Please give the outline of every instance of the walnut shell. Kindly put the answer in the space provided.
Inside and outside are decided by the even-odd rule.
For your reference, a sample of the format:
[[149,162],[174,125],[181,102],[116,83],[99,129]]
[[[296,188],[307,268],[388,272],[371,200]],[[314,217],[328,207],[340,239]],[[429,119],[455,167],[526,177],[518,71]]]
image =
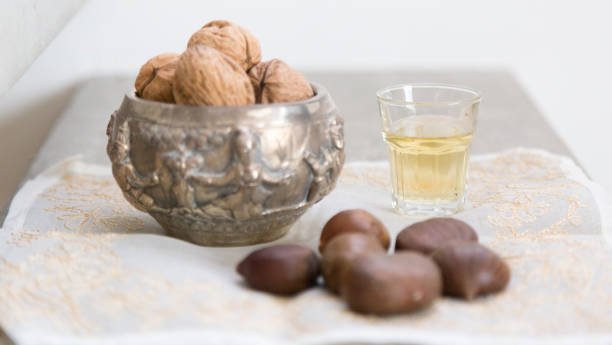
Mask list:
[[188,43],[188,48],[198,45],[205,45],[218,50],[236,61],[241,67],[245,71],[257,64],[261,61],[261,49],[258,41],[249,31],[242,27],[230,22],[222,20],[216,20],[207,24],[191,36]]
[[382,222],[370,213],[362,209],[351,209],[342,211],[330,218],[323,228],[320,237],[319,251],[322,253],[326,245],[336,236],[346,233],[361,233],[375,237],[385,249],[388,249],[390,244],[390,237],[386,228]]
[[314,285],[320,272],[320,265],[318,257],[312,249],[298,245],[287,244],[283,245],[275,245],[256,250],[250,254],[240,262],[237,268],[238,273],[243,276],[249,285],[254,289],[282,295],[294,294]]
[[412,224],[401,231],[396,238],[395,250],[415,250],[427,255],[431,254],[437,249],[444,245],[449,241],[458,240],[478,242],[478,236],[474,229],[469,224],[457,219],[445,217],[433,218]]
[[410,312],[424,308],[430,305],[440,296],[442,289],[441,272],[432,259],[419,253],[406,251],[394,255],[374,254],[367,256],[362,256],[354,260],[347,270],[341,290],[342,296],[352,310],[362,313],[383,315]]
[[343,283],[345,274],[347,269],[354,260],[359,257],[376,253],[386,253],[385,249],[376,237],[360,233],[343,233],[333,238],[324,249],[322,257],[322,273],[325,281],[325,285],[332,291],[338,293]]
[[179,54],[171,53],[164,53],[156,56],[148,60],[140,69],[137,77],[135,81],[136,95],[145,99],[170,103],[174,103],[174,98],[172,90],[177,62],[179,58]]
[[177,64],[173,89],[174,98],[177,104],[224,106],[236,106],[254,104],[253,90],[247,74],[229,57],[213,48],[201,45],[196,45],[186,50],[180,57]]
[[284,103],[301,101],[313,97],[314,93],[311,86],[306,78],[301,74],[279,59],[274,59],[269,61],[259,63],[248,71],[256,96],[256,102],[264,104],[271,103]]
[[485,247],[475,242],[457,241],[451,241],[434,252],[432,257],[438,265],[441,270],[444,284],[444,294],[470,300],[478,296],[501,291],[505,288],[510,279],[510,269],[506,263],[496,253]]

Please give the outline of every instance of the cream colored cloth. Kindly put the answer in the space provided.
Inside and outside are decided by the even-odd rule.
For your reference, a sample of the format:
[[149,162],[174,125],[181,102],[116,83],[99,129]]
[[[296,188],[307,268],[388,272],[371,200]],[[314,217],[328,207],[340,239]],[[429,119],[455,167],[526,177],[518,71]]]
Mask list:
[[[66,161],[24,185],[15,198],[0,234],[0,324],[18,344],[96,344],[119,343],[154,344],[327,344],[331,343],[526,344],[612,343],[612,250],[601,233],[609,234],[611,204],[599,187],[588,180],[571,160],[535,150],[517,149],[493,155],[474,157],[471,164],[467,207],[458,217],[475,226],[482,241],[502,255],[512,267],[512,278],[506,292],[468,302],[447,298],[439,299],[431,308],[413,314],[388,317],[364,316],[350,312],[341,300],[318,287],[290,299],[249,290],[234,271],[238,261],[258,246],[234,248],[207,248],[163,236],[163,231],[151,217],[132,208],[123,198],[107,167],[89,166],[77,160]],[[389,177],[387,162],[346,164],[336,189],[301,218],[287,235],[275,243],[300,243],[316,249],[321,226],[335,213],[346,208],[365,208],[380,218],[388,227],[393,237],[403,228],[416,220],[397,215],[390,210]]]

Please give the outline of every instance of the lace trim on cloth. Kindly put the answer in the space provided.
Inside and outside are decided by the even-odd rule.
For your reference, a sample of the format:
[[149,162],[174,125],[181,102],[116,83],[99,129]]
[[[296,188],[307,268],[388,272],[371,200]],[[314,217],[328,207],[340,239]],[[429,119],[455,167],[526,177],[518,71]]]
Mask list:
[[[21,344],[45,343],[50,344],[126,342],[148,344],[178,343],[241,344],[415,343],[436,344],[440,343],[475,344],[610,343],[612,339],[612,257],[610,219],[612,204],[603,189],[587,179],[583,172],[569,159],[538,150],[518,149],[472,158],[466,209],[456,216],[475,226],[482,241],[502,255],[512,267],[512,278],[506,292],[468,302],[443,297],[428,309],[414,314],[389,317],[364,316],[350,312],[338,298],[321,289],[312,289],[289,299],[249,290],[234,271],[235,264],[247,253],[263,245],[233,248],[205,248],[164,236],[164,232],[151,217],[134,209],[124,200],[107,167],[90,166],[77,159],[62,162],[24,185],[14,199],[0,234],[0,324],[12,338]],[[335,191],[309,210],[278,243],[299,243],[316,248],[321,227],[338,210],[359,207],[371,211],[387,225],[393,236],[415,220],[396,215],[390,208],[388,163],[384,162],[347,163]]]

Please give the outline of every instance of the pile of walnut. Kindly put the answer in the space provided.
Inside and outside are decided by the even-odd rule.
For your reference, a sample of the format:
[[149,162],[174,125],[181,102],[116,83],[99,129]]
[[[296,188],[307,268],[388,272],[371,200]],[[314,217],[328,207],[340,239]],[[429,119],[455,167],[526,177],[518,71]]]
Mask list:
[[494,252],[478,243],[478,236],[472,227],[462,221],[451,218],[434,218],[413,224],[402,230],[396,238],[394,254],[386,254],[391,242],[385,225],[367,211],[357,209],[342,211],[331,218],[324,227],[321,234],[319,250],[322,254],[321,261],[312,249],[297,245],[276,245],[257,250],[240,262],[237,269],[251,287],[258,290],[285,295],[294,294],[316,285],[320,272],[323,276],[325,286],[334,293],[341,295],[351,309],[361,313],[382,315],[409,312],[422,309],[432,304],[441,294],[470,300],[478,296],[502,291],[510,280],[510,270],[507,264]]
[[313,90],[305,77],[282,61],[277,59],[261,62],[261,49],[258,41],[248,30],[227,21],[217,20],[205,25],[189,39],[186,51],[181,54],[168,53],[158,55],[147,61],[140,70],[135,82],[137,96],[149,100],[171,103],[193,105],[224,106],[238,106],[259,103],[276,103],[295,102],[305,100],[313,96]]

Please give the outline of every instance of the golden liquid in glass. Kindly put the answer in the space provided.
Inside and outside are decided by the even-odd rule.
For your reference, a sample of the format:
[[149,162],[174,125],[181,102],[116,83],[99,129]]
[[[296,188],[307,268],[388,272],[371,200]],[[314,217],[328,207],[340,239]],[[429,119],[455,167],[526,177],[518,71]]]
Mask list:
[[466,178],[469,150],[473,137],[472,133],[462,134],[463,130],[448,117],[438,116],[419,116],[398,121],[392,129],[391,133],[383,131],[383,136],[388,145],[392,174],[392,182],[394,197],[403,200],[414,202],[451,202],[463,200],[466,184]]

